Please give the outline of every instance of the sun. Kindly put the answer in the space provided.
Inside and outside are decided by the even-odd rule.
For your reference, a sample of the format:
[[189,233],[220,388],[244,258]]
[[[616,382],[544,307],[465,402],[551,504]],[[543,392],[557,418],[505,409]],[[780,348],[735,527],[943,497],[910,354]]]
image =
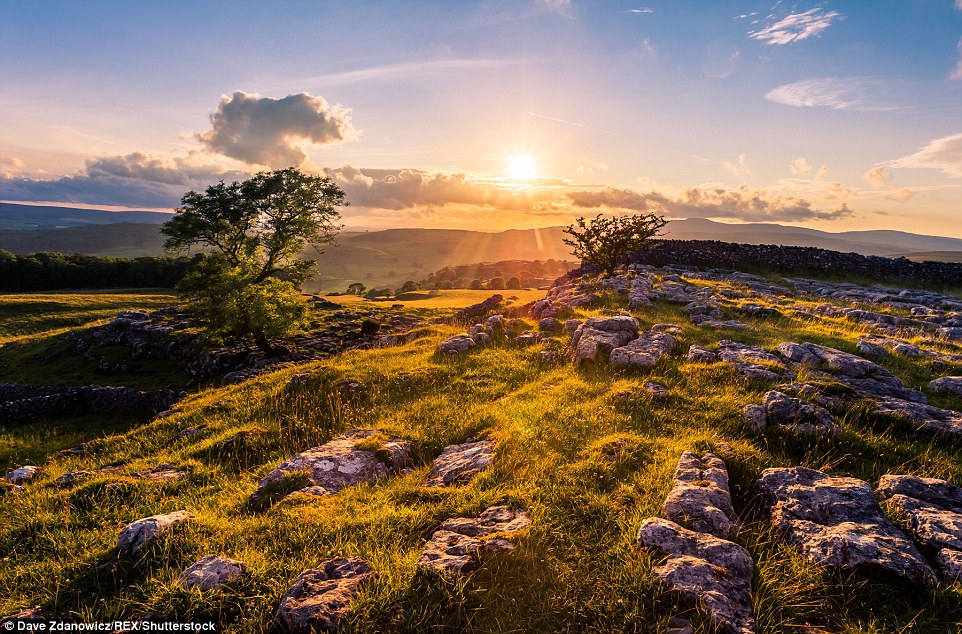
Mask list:
[[537,177],[537,170],[533,158],[529,155],[523,154],[512,157],[507,172],[509,177],[515,181],[529,181]]

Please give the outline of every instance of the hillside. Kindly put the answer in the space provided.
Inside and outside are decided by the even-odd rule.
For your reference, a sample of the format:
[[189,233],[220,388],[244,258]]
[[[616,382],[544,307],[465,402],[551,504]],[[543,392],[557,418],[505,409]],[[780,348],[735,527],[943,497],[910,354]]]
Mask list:
[[[805,467],[874,484],[884,475],[905,474],[962,482],[962,417],[938,430],[889,411],[856,390],[872,388],[926,400],[934,407],[962,410],[962,397],[939,393],[928,381],[962,373],[962,346],[942,336],[962,302],[934,294],[743,276],[657,271],[639,281],[591,281],[552,293],[550,308],[576,318],[635,319],[642,333],[673,332],[678,344],[661,349],[653,362],[620,369],[607,364],[604,349],[576,346],[574,359],[597,353],[596,361],[574,366],[565,332],[514,340],[492,331],[492,341],[459,354],[439,353],[437,345],[465,327],[430,324],[412,341],[276,369],[237,385],[208,389],[190,396],[167,415],[127,429],[117,423],[73,453],[48,443],[49,456],[35,458],[42,470],[18,492],[0,496],[0,587],[0,615],[38,604],[42,613],[92,620],[141,619],[214,620],[224,632],[267,632],[283,595],[302,572],[334,557],[362,557],[377,574],[355,597],[339,623],[344,631],[441,631],[478,632],[635,631],[663,634],[673,616],[690,620],[696,632],[710,631],[706,605],[681,600],[663,582],[665,555],[637,543],[639,528],[661,516],[682,452],[713,452],[723,460],[740,526],[727,537],[750,557],[748,612],[764,633],[957,632],[962,625],[962,584],[945,581],[928,587],[923,579],[935,552],[926,547],[901,569],[821,568],[774,528],[755,484],[766,469]],[[363,451],[393,466],[387,440],[410,443],[411,468],[328,495],[285,495],[311,484],[311,471],[293,470],[252,499],[266,475],[291,456],[326,443],[352,429],[377,430]],[[464,573],[442,573],[422,563],[425,544],[448,519],[474,517],[496,505],[525,513],[531,525],[491,536],[504,541],[467,549]],[[458,485],[426,486],[433,464],[447,445],[483,440],[495,443],[491,466]],[[221,555],[245,563],[243,574],[217,590],[186,590],[178,580],[183,570],[206,555]],[[181,510],[192,517],[134,554],[118,552],[118,531],[133,520]],[[825,409],[779,420],[770,408],[767,423],[753,429],[742,408],[767,401],[774,387]],[[43,432],[40,423],[0,431],[0,462],[15,468]],[[826,374],[781,356],[785,341],[839,349]],[[863,524],[837,537],[853,548],[873,548],[877,526]],[[885,515],[911,535],[911,525],[888,503]],[[839,513],[869,508],[863,502],[827,505]],[[628,288],[642,289],[646,299],[628,308]],[[704,564],[713,575],[736,575],[736,569]],[[856,358],[862,359],[860,380],[846,374]],[[539,329],[536,316],[508,330]],[[740,602],[744,586],[730,585],[727,597]],[[38,346],[43,336],[30,326]]]

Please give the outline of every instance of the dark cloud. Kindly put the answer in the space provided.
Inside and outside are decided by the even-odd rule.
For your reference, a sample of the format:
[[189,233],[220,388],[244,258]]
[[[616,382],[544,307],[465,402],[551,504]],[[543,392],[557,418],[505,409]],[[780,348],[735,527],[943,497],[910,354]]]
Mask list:
[[133,207],[170,208],[177,206],[184,193],[191,189],[201,189],[220,180],[232,181],[250,177],[247,172],[227,171],[212,165],[196,165],[185,159],[153,157],[142,153],[133,153],[128,155],[100,158],[87,161],[84,169],[74,175],[48,180],[23,177],[0,178],[0,199],[13,200],[111,205]]
[[264,98],[238,91],[231,97],[224,96],[214,113],[210,115],[212,129],[197,137],[207,150],[233,158],[252,165],[263,165],[279,168],[301,165],[307,157],[298,144],[305,141],[321,145],[336,143],[352,139],[356,133],[351,123],[350,110],[339,105],[328,104],[323,98],[305,93],[290,95],[281,99]]

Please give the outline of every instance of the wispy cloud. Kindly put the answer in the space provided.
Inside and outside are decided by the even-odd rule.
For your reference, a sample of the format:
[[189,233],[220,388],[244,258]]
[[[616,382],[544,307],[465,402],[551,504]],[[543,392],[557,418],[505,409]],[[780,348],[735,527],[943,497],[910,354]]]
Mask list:
[[765,94],[765,98],[773,102],[785,105],[800,107],[824,107],[836,110],[878,111],[901,110],[905,108],[880,103],[876,93],[883,93],[884,85],[879,80],[867,78],[849,78],[829,77],[798,81],[777,87]]
[[751,177],[752,173],[746,163],[746,154],[739,154],[736,163],[726,161],[723,163],[723,167],[732,173],[733,176],[738,177],[746,176]]
[[313,89],[323,87],[360,83],[385,79],[393,79],[405,77],[429,76],[447,72],[463,72],[505,67],[520,64],[518,60],[492,58],[480,58],[478,59],[446,59],[403,62],[341,72],[299,78],[284,82],[285,85],[296,84],[300,86],[309,86]]
[[618,133],[590,126],[580,123],[531,112],[530,111],[526,113],[531,116],[568,125],[615,136],[622,136]]
[[[955,68],[950,72],[949,77],[952,80],[962,80],[962,38],[960,38],[957,47],[959,52],[960,58]],[[958,0],[957,5],[958,7],[962,0]]]
[[938,169],[951,176],[962,177],[962,133],[931,140],[925,147],[910,155],[891,161],[887,165],[894,168],[923,168]]
[[887,188],[892,186],[893,182],[893,178],[890,173],[888,173],[886,166],[878,166],[869,170],[864,174],[864,178],[874,187],[879,188]]
[[210,115],[212,129],[196,138],[207,150],[254,165],[264,165],[283,168],[302,164],[307,158],[299,143],[304,141],[321,145],[337,143],[354,138],[357,134],[351,123],[350,109],[337,105],[329,104],[322,98],[304,92],[279,99],[264,98],[237,90],[231,97],[224,96],[214,113]]
[[796,175],[803,175],[812,174],[813,168],[804,157],[801,157],[792,161],[790,167],[791,174]]
[[643,8],[631,9],[627,10],[626,13],[643,14],[650,14],[655,12],[655,9],[647,7],[641,7]]
[[802,13],[792,14],[759,30],[749,34],[751,38],[765,41],[768,45],[784,45],[804,40],[817,35],[829,27],[836,20],[843,19],[842,15],[834,11],[826,11],[821,8],[814,8]]

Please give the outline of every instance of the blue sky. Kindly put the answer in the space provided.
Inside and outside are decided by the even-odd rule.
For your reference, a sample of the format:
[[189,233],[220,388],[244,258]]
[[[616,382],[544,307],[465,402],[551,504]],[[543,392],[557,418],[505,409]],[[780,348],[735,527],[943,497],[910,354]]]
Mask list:
[[564,224],[577,215],[650,211],[676,217],[707,217],[728,221],[772,221],[830,230],[889,228],[962,237],[962,0],[897,0],[866,2],[780,2],[527,0],[478,2],[66,2],[0,0],[0,200],[136,208],[173,208],[185,190],[293,164],[337,178],[353,205],[344,212],[348,225],[500,228]]

